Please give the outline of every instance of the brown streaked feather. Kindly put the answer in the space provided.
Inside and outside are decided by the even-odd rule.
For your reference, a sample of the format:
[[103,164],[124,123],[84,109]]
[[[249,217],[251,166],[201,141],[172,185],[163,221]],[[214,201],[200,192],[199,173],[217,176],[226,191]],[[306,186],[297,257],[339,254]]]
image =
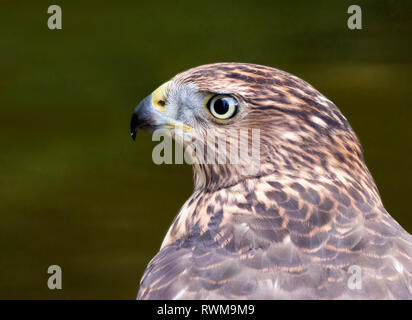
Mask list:
[[[165,246],[151,262],[141,283],[139,299],[171,299],[175,298],[198,299],[357,299],[411,298],[412,278],[411,248],[412,239],[386,212],[379,204],[371,205],[365,213],[350,206],[338,205],[332,188],[324,188],[319,197],[300,197],[309,188],[301,186],[297,194],[291,191],[295,186],[293,182],[285,183],[269,192],[266,200],[250,197],[246,207],[239,203],[226,203],[224,193],[237,192],[253,193],[258,189],[280,179],[269,176],[254,182],[256,190],[250,190],[242,184],[218,192],[221,196],[221,203],[215,203],[216,195],[198,205],[221,207],[219,211],[210,214],[206,226],[196,222],[187,235]],[[349,290],[347,283],[349,277],[348,268],[352,265],[360,266],[363,273],[363,290]],[[287,196],[274,195],[283,191]],[[332,207],[325,199],[333,201]],[[326,214],[321,210],[330,210]],[[400,265],[403,270],[399,272]]]
[[[229,126],[232,128],[261,128],[261,169],[254,177],[243,177],[235,167],[228,165],[200,165],[194,167],[194,174],[202,177],[204,183],[187,201],[171,226],[160,251],[149,264],[142,279],[138,299],[412,299],[412,238],[384,209],[376,186],[364,162],[361,146],[354,132],[337,107],[304,81],[285,72],[267,67],[248,64],[224,63],[197,67],[176,76],[172,81],[175,91],[183,84],[194,83],[200,91],[230,92],[244,98],[249,108],[247,115]],[[348,288],[349,268],[355,264],[362,269],[362,290],[352,290]],[[225,134],[223,128],[215,128],[218,134]]]

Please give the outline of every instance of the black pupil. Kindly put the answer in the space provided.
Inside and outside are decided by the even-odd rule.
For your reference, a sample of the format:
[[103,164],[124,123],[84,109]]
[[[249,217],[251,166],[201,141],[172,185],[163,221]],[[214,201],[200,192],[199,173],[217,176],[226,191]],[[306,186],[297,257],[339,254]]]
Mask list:
[[226,100],[228,99],[217,99],[214,104],[214,108],[215,112],[221,115],[226,114],[229,109],[229,102]]

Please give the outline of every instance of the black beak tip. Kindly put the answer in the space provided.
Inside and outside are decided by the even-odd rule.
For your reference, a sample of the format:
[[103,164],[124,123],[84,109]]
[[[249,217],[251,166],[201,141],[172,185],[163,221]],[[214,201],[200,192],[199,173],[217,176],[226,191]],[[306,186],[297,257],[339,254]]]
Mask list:
[[136,114],[137,113],[133,113],[131,120],[130,127],[130,133],[133,140],[135,140],[137,131],[138,122],[138,118]]
[[131,134],[132,139],[135,141],[136,135],[136,131],[132,131]]

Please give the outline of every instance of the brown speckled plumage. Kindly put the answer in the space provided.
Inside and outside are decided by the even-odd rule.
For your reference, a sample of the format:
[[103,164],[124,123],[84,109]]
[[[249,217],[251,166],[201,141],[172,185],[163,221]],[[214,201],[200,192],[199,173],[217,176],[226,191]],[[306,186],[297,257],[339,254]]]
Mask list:
[[[260,129],[260,168],[256,174],[248,176],[240,174],[239,166],[211,164],[194,165],[195,190],[173,222],[159,252],[149,264],[142,279],[138,295],[140,299],[412,299],[412,238],[384,209],[375,184],[364,162],[361,146],[352,128],[336,106],[306,82],[288,73],[264,66],[235,63],[221,63],[197,67],[177,75],[171,80],[165,100],[179,107],[181,99],[180,89],[191,84],[200,93],[226,93],[237,97],[242,103],[242,114],[226,124],[204,121],[187,123],[200,134],[209,129],[223,135],[226,129]],[[349,268],[354,264],[362,269],[362,290],[348,288]],[[180,109],[182,123],[189,119]]]

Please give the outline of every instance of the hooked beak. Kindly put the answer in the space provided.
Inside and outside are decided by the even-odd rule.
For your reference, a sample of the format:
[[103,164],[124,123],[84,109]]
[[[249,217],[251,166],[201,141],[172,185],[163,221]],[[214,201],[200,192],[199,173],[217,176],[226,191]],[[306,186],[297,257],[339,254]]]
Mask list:
[[157,111],[155,110],[151,110],[151,95],[149,95],[138,104],[133,113],[132,116],[130,124],[130,133],[133,140],[135,140],[137,132],[137,130],[142,128],[149,127],[152,122],[152,112]]

